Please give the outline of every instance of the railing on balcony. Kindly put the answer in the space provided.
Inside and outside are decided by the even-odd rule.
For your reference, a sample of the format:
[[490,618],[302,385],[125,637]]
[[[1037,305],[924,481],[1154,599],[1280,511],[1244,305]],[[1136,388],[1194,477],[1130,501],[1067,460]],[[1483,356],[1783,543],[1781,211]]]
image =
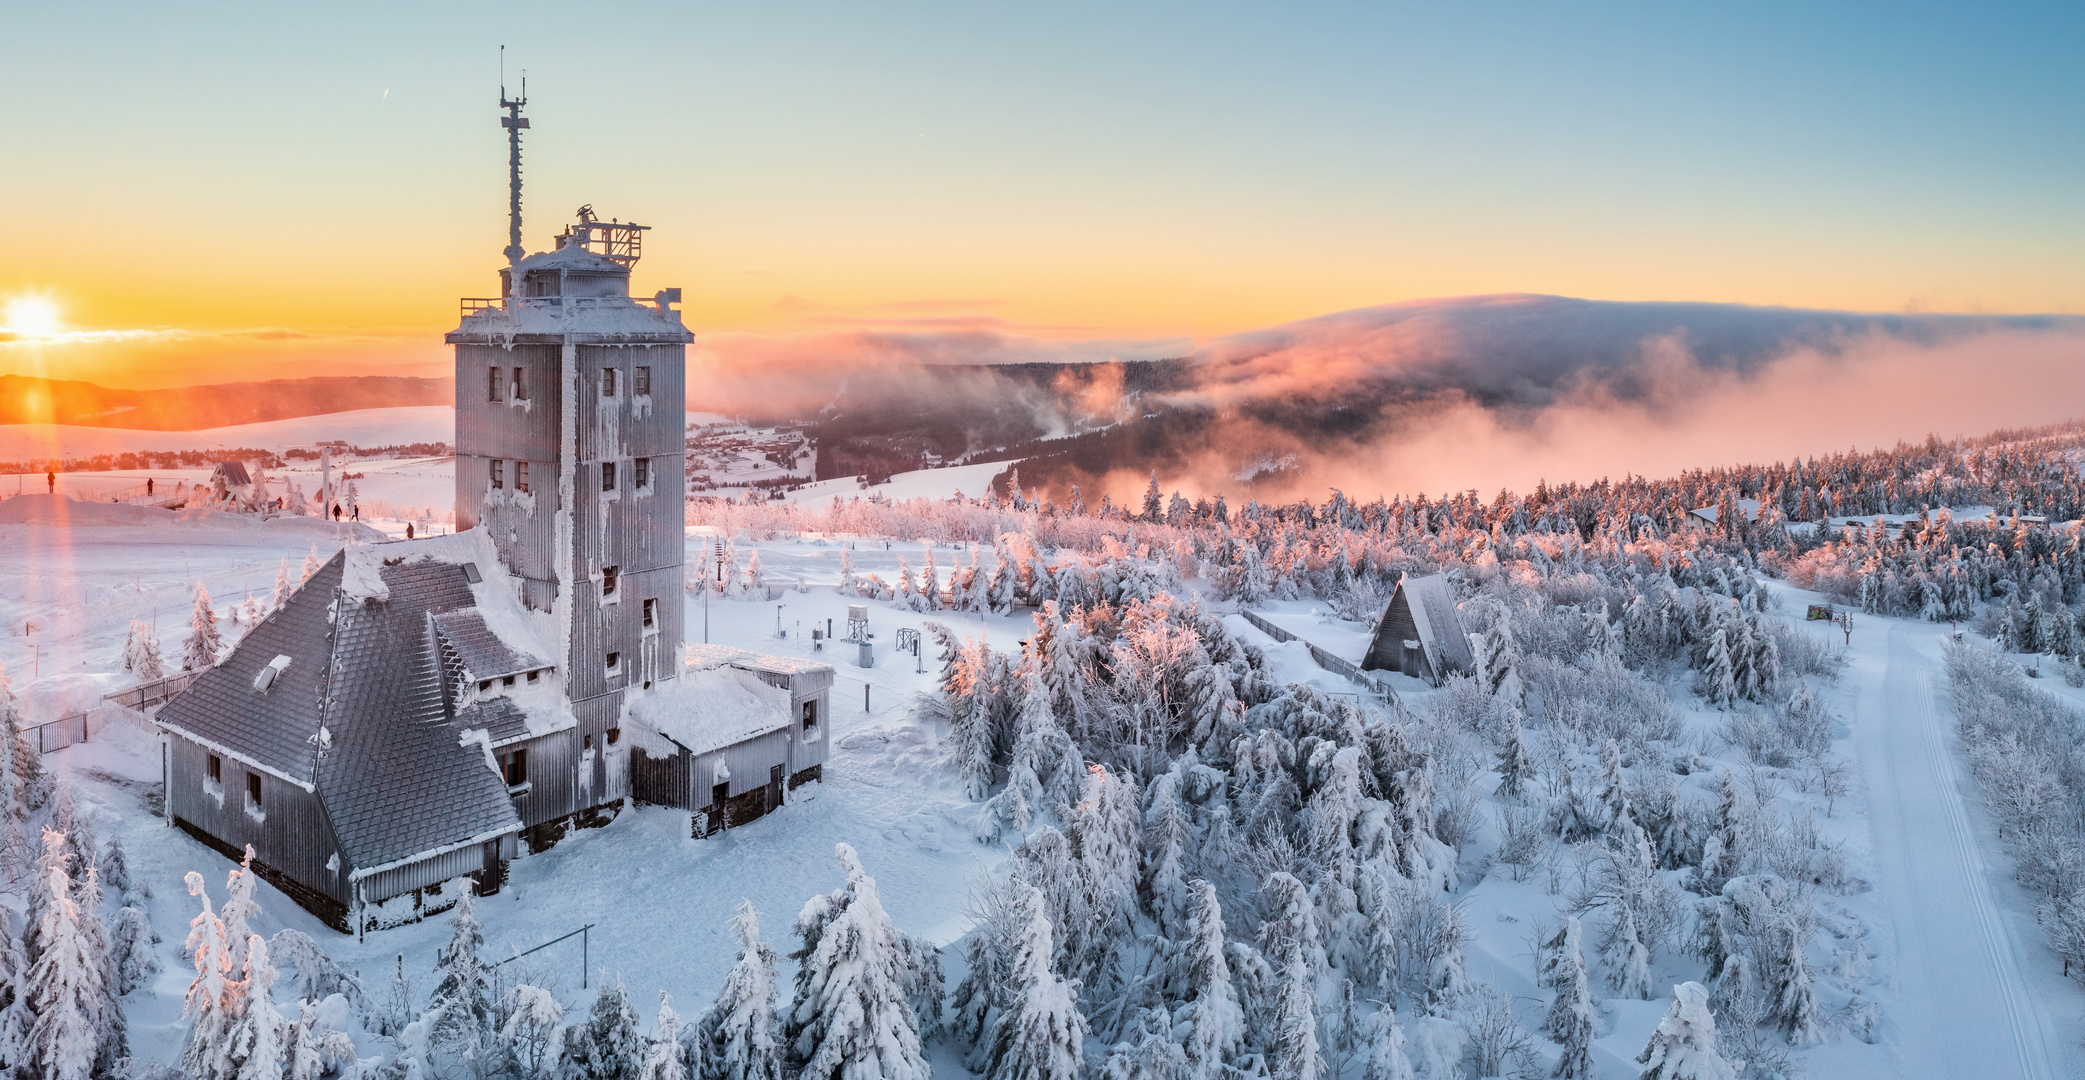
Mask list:
[[504,307],[504,298],[481,298],[465,297],[460,300],[461,316],[466,318],[490,310],[497,310]]

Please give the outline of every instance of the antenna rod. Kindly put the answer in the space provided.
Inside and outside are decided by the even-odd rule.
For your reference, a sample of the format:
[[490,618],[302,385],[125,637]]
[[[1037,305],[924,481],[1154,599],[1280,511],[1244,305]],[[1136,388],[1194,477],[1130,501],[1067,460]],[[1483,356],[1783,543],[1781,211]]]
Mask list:
[[522,117],[520,111],[526,103],[526,77],[524,71],[521,96],[513,99],[507,98],[504,83],[504,44],[501,48],[502,69],[500,105],[509,114],[500,121],[508,131],[510,150],[510,216],[509,243],[503,252],[512,267],[526,255],[521,243],[521,165],[520,132],[530,127],[528,119]]

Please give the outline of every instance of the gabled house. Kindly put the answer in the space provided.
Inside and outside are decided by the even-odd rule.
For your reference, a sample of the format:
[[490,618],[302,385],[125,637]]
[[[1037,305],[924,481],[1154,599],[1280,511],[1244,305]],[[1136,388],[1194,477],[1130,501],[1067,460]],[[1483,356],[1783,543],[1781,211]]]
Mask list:
[[1460,620],[1451,585],[1443,573],[1419,577],[1407,574],[1402,576],[1378,625],[1362,665],[1364,670],[1389,670],[1439,683],[1451,674],[1470,672],[1475,664],[1469,637]]
[[682,676],[650,693],[633,697],[627,725],[633,742],[632,787],[637,800],[691,810],[691,832],[698,838],[749,821],[783,805],[791,789],[820,778],[828,754],[830,698],[835,668],[822,662],[756,654],[723,646],[689,645]]
[[484,533],[471,533],[345,548],[240,641],[230,656],[161,709],[155,720],[166,733],[167,812],[170,822],[235,858],[250,844],[262,875],[339,929],[393,923],[454,899],[453,879],[469,876],[481,892],[496,891],[524,830],[587,808],[572,764],[582,753],[544,636],[555,624],[521,607]]

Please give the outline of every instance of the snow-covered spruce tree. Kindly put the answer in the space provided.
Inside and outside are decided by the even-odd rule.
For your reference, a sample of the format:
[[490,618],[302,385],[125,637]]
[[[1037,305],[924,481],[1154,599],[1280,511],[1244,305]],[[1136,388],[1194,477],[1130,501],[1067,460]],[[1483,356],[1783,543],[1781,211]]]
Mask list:
[[498,1033],[498,1065],[507,1075],[524,1080],[551,1080],[565,1040],[564,1009],[551,992],[536,986],[521,984],[510,990],[503,1001],[506,1017]]
[[586,1022],[566,1031],[559,1066],[559,1080],[637,1080],[645,1057],[646,1046],[626,990],[619,982],[603,985],[597,993]]
[[27,1060],[31,1025],[36,1018],[26,993],[29,965],[23,953],[19,938],[13,932],[12,917],[0,909],[0,1063],[19,1063]]
[[1728,708],[1736,703],[1738,696],[1735,667],[1731,654],[1725,629],[1719,627],[1710,635],[1697,680],[1699,690],[1709,703],[1719,708]]
[[1362,1080],[1414,1080],[1414,1071],[1405,1049],[1405,1035],[1393,1009],[1385,1006],[1367,1019],[1366,1028],[1369,1042]]
[[119,835],[112,835],[107,844],[103,846],[98,862],[101,872],[101,880],[105,887],[116,894],[124,903],[129,903],[133,892],[133,883],[127,864],[127,856]]
[[297,586],[291,582],[286,557],[281,560],[268,604],[268,611],[279,611],[291,596]]
[[1395,871],[1379,860],[1364,867],[1360,873],[1358,894],[1360,913],[1366,924],[1366,932],[1356,938],[1360,945],[1356,955],[1348,958],[1349,968],[1387,1002],[1395,999],[1399,978],[1398,945],[1399,906],[1393,896],[1387,875]]
[[133,619],[130,625],[123,653],[124,667],[142,682],[150,682],[164,677],[164,664],[159,652],[159,642],[144,621]]
[[758,917],[749,901],[742,900],[730,925],[742,948],[713,1005],[697,1018],[693,1040],[698,1048],[699,1080],[780,1080],[782,1065],[781,1026],[775,1010],[776,952],[759,939]]
[[1602,775],[1595,799],[1603,826],[1610,829],[1618,827],[1630,814],[1629,784],[1622,766],[1620,750],[1616,741],[1610,737],[1605,743],[1602,753]]
[[311,576],[319,569],[322,563],[316,553],[316,545],[313,544],[307,555],[300,572],[299,587],[310,580]]
[[836,844],[835,854],[848,880],[840,891],[807,902],[797,921],[800,948],[790,955],[799,961],[795,999],[785,1027],[787,1050],[804,1080],[926,1080],[932,1074],[922,1051],[921,1022],[908,995],[907,949],[882,909],[874,880],[864,872],[852,847]]
[[1511,718],[1497,754],[1496,768],[1501,778],[1495,793],[1504,798],[1519,798],[1535,774],[1536,768],[1525,743],[1521,719],[1517,711]]
[[1322,1064],[1316,1017],[1316,987],[1318,972],[1311,967],[1300,947],[1291,944],[1281,973],[1273,1029],[1268,1040],[1268,1065],[1271,1076],[1277,1080],[1317,1080]]
[[1031,667],[1022,679],[1022,703],[1006,789],[995,798],[997,814],[1018,832],[1024,832],[1033,816],[1047,812],[1063,817],[1077,797],[1081,776],[1079,751],[1057,720],[1049,691],[1038,671]]
[[199,579],[195,585],[190,634],[185,648],[183,670],[202,670],[214,666],[223,646],[210,596],[204,584]]
[[1270,875],[1262,886],[1259,906],[1266,916],[1260,927],[1258,949],[1269,958],[1286,958],[1291,950],[1300,950],[1306,965],[1314,973],[1323,971],[1327,962],[1323,939],[1310,893],[1300,880],[1283,870]]
[[1055,946],[1042,892],[1030,887],[1022,903],[1026,918],[1010,970],[1013,1004],[996,1024],[984,1073],[988,1080],[1078,1080],[1081,1074],[1087,1022],[1077,1007],[1073,987],[1051,971]]
[[116,993],[119,997],[147,985],[162,968],[155,946],[161,941],[151,925],[148,911],[143,906],[127,905],[119,909],[111,935],[111,952],[116,968]]
[[1190,921],[1178,955],[1179,983],[1186,1004],[1183,1017],[1192,1026],[1183,1043],[1193,1080],[1213,1080],[1224,1075],[1224,1066],[1242,1050],[1245,1034],[1244,1017],[1227,962],[1222,914],[1213,884],[1199,879],[1189,884],[1191,903]]
[[322,1027],[316,1004],[309,1000],[300,1000],[298,1008],[298,1016],[291,1024],[286,1043],[284,1080],[321,1080],[357,1060],[351,1038],[346,1033]]
[[854,596],[857,591],[857,583],[853,564],[852,547],[849,545],[841,547],[838,583],[835,590],[842,596]]
[[254,895],[259,880],[250,867],[255,856],[253,845],[247,845],[242,862],[229,873],[226,899],[220,911],[233,971],[241,971],[245,968],[247,943],[253,934],[250,922],[261,912]]
[[100,913],[105,901],[98,868],[89,860],[85,868],[85,876],[75,885],[74,896],[78,909],[80,930],[88,955],[101,961],[101,970],[97,982],[98,1000],[94,1018],[100,1041],[96,1065],[96,1073],[106,1073],[115,1067],[117,1061],[129,1056],[127,1021],[121,1002],[120,975],[108,925]]
[[1476,662],[1477,676],[1484,689],[1515,710],[1524,708],[1526,691],[1520,671],[1524,662],[1513,637],[1510,616],[1504,605],[1493,603],[1491,622],[1481,633],[1470,635]]
[[44,1080],[87,1080],[110,1035],[105,1029],[103,981],[105,957],[94,955],[90,939],[81,927],[81,913],[62,867],[53,866],[43,886],[50,891],[43,913],[42,954],[29,971],[24,993],[35,1016],[29,1032],[29,1060],[36,1064],[36,1074]]
[[651,1039],[645,1050],[644,1059],[639,1069],[638,1080],[688,1080],[689,1076],[683,1047],[679,1038],[680,1024],[678,1016],[672,1008],[669,995],[662,990]]
[[40,752],[28,744],[22,733],[20,706],[4,667],[0,664],[0,747],[4,747],[5,768],[0,770],[0,785],[13,786],[13,797],[3,809],[11,811],[5,815],[10,820],[8,837],[19,867],[28,860],[37,857],[27,841],[21,840],[14,824],[48,805],[55,794],[56,780],[52,772],[43,765]]
[[1555,990],[1555,995],[1545,1018],[1544,1029],[1561,1047],[1560,1057],[1552,1075],[1567,1080],[1593,1080],[1597,1076],[1590,1052],[1590,1045],[1596,1034],[1595,1018],[1589,990],[1587,970],[1582,947],[1582,932],[1578,918],[1568,916],[1559,931],[1543,944],[1543,968],[1538,974],[1538,982]]
[[370,1003],[358,973],[343,968],[311,937],[298,930],[284,928],[270,939],[271,962],[288,971],[292,997],[317,1002],[339,993],[358,1014],[368,1012]]
[[1185,812],[1178,795],[1177,774],[1167,772],[1153,782],[1144,821],[1144,891],[1150,898],[1150,909],[1164,935],[1175,938],[1187,936],[1192,902],[1191,892],[1187,877],[1187,846],[1189,842]]
[[493,1039],[497,1000],[491,972],[480,957],[483,941],[482,925],[475,913],[475,889],[466,888],[451,917],[452,937],[437,953],[437,982],[432,991],[434,1001],[441,1005],[440,1021],[431,1034],[435,1044],[471,1066],[487,1060]]
[[246,1008],[230,1032],[231,1054],[238,1063],[237,1080],[277,1080],[282,1077],[288,1063],[287,1024],[272,1001],[272,990],[277,974],[269,959],[266,940],[253,934],[248,943],[244,982]]
[[1792,920],[1782,920],[1783,924],[1767,931],[1782,954],[1772,968],[1774,975],[1772,1015],[1792,1045],[1805,1046],[1821,1042],[1824,1021],[1804,954],[1804,940]]
[[191,895],[199,898],[203,909],[193,921],[185,947],[193,954],[197,975],[187,990],[182,1018],[191,1024],[180,1067],[185,1080],[233,1080],[237,1072],[230,1054],[230,1032],[245,1011],[245,983],[232,979],[232,966],[223,922],[212,909],[201,874],[190,871],[185,878]]
[[1709,1009],[1707,991],[1698,983],[1686,982],[1674,986],[1674,1001],[1636,1061],[1642,1067],[1641,1080],[1736,1080],[1739,1066],[1722,1057],[1717,1050],[1715,1021]]

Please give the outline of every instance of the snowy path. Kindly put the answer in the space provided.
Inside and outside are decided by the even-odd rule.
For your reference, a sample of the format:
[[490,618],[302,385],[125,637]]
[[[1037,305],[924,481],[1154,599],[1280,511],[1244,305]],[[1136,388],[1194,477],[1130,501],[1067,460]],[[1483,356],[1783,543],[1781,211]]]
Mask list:
[[1852,654],[1860,702],[1856,722],[1882,897],[1893,924],[1897,956],[1895,1021],[1899,1074],[1906,1077],[2054,1080],[2064,1053],[2050,1044],[2057,1034],[2025,976],[2023,946],[2001,913],[1991,874],[2003,871],[2001,852],[1984,852],[1962,795],[1967,779],[1958,767],[1937,684],[1942,671],[1937,630],[1891,620],[1868,620],[1866,649],[1857,641]]

